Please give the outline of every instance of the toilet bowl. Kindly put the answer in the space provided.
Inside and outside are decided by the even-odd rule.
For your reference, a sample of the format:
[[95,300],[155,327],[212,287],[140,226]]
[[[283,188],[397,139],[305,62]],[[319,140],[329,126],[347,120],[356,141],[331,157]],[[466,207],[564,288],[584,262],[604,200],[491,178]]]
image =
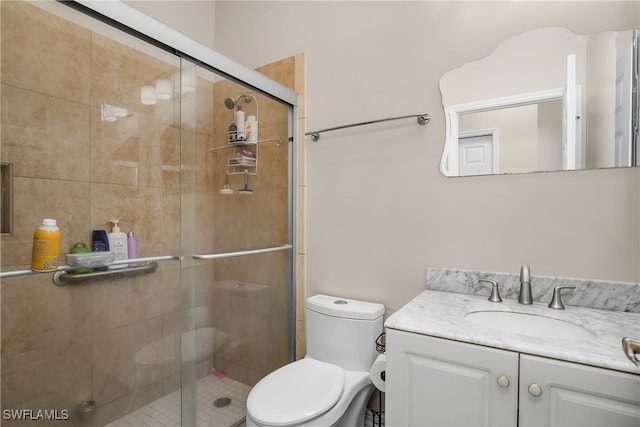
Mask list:
[[363,426],[365,408],[373,389],[369,375],[369,370],[376,357],[375,340],[382,330],[383,305],[322,295],[317,295],[305,301],[305,324],[307,344],[307,355],[302,359],[287,365],[269,374],[256,384],[247,397],[247,414],[246,423],[248,427],[288,427],[292,426],[343,427],[354,427]]

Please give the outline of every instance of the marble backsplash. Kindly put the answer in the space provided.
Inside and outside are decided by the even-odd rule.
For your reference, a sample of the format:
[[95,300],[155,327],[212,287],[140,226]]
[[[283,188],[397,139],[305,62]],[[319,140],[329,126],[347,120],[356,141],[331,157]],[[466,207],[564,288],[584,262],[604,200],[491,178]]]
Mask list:
[[[640,283],[613,282],[597,280],[542,276],[537,276],[532,268],[531,275],[531,285],[534,302],[549,303],[552,299],[554,287],[559,286],[575,286],[576,289],[562,290],[562,301],[567,306],[577,306],[627,312],[640,313]],[[470,271],[453,269],[426,268],[426,288],[430,290],[443,291],[477,295],[490,295],[491,284],[477,281],[481,279],[494,280],[498,283],[501,297],[505,299],[518,299],[520,285],[519,272],[513,273]]]

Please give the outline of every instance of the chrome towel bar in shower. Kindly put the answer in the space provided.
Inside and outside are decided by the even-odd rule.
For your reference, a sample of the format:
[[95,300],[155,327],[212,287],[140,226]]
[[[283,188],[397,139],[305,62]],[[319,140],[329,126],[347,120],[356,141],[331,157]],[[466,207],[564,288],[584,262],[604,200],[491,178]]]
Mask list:
[[314,131],[306,132],[304,136],[311,136],[313,142],[320,140],[320,134],[326,132],[348,128],[353,127],[378,123],[383,122],[409,118],[417,118],[417,122],[421,125],[429,123],[431,116],[427,113],[418,113],[416,114],[409,115],[387,118],[374,120],[362,122],[339,126]]

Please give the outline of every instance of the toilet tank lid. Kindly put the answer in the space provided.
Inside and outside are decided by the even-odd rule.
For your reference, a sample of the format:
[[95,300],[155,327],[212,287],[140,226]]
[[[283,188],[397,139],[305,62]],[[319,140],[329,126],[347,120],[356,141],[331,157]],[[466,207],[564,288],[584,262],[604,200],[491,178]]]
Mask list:
[[382,316],[385,310],[384,305],[376,303],[360,301],[319,294],[307,299],[305,305],[307,309],[320,313],[332,316],[360,320],[374,320]]

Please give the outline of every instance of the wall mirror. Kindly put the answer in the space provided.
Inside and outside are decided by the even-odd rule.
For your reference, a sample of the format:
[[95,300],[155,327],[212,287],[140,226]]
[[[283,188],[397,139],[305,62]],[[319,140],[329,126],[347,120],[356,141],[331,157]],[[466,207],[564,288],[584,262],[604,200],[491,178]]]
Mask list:
[[638,164],[636,145],[638,134],[638,30],[612,31],[580,36],[562,27],[546,27],[527,31],[501,42],[489,56],[447,72],[439,81],[446,118],[446,140],[440,168],[445,176],[459,176],[605,168],[634,166]]

